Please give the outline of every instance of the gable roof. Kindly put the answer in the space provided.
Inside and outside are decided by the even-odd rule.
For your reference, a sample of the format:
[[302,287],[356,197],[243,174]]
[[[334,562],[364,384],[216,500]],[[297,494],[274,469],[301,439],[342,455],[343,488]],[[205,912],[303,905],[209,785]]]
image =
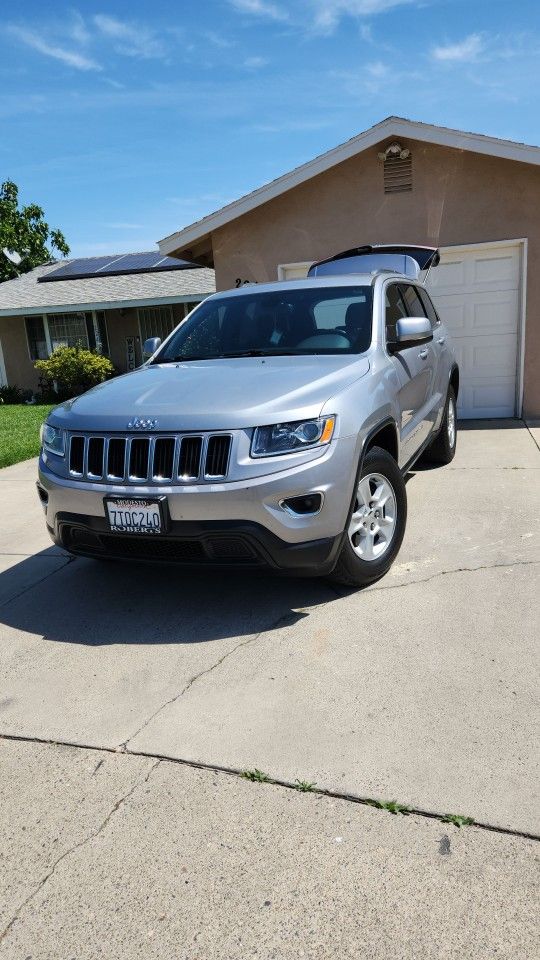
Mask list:
[[540,165],[540,147],[428,124],[392,116],[343,143],[192,224],[158,241],[160,252],[167,255],[201,241],[213,231],[298,185],[390,137],[411,139],[497,157],[533,164]]
[[70,310],[82,310],[105,309],[150,305],[164,305],[179,302],[196,301],[215,292],[215,277],[213,269],[207,268],[182,269],[169,272],[149,272],[119,275],[107,275],[40,283],[39,279],[71,261],[64,260],[39,266],[24,274],[0,284],[0,316],[8,316],[66,312]]

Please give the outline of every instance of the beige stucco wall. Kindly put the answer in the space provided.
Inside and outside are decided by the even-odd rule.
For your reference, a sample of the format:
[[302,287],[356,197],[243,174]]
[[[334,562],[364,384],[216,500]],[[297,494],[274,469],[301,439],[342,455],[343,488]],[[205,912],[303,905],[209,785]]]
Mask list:
[[[26,389],[37,390],[39,381],[38,375],[30,358],[23,315],[12,317],[0,317],[0,342],[2,346],[8,384]],[[137,312],[135,308],[105,310],[110,356],[116,368],[123,373],[126,369],[127,356],[126,347],[126,337],[133,336],[139,338],[140,334]],[[178,323],[184,318],[184,303],[172,304],[173,320]],[[141,345],[138,340],[136,350],[137,361],[141,362]]]
[[16,386],[26,389],[36,390],[38,386],[38,375],[33,366],[33,362],[30,358],[25,326],[24,317],[18,316],[14,317],[0,317],[0,340],[2,347],[7,380],[9,386]]
[[431,244],[442,246],[528,237],[527,308],[524,386],[524,416],[540,416],[540,171],[538,167],[414,141],[406,141],[413,154],[413,189],[411,193],[384,195],[382,167],[376,156],[380,146],[346,161],[217,230],[212,236],[217,290],[235,286],[236,279],[261,281],[277,279],[277,264],[320,259],[344,249],[366,243],[402,242]]

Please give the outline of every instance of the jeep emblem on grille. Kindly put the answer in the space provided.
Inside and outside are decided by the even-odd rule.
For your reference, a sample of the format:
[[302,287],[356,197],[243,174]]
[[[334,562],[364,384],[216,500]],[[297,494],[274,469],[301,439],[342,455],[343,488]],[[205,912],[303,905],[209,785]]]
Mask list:
[[145,430],[153,430],[157,429],[158,425],[158,418],[142,418],[136,417],[128,422],[127,427],[128,429]]

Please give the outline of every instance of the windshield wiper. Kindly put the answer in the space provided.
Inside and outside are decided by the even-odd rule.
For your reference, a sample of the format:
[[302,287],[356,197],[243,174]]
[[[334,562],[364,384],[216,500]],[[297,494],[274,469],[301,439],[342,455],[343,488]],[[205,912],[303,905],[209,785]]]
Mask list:
[[160,363],[178,363],[182,362],[221,359],[252,357],[260,357],[285,356],[294,355],[294,352],[289,350],[277,350],[267,351],[256,349],[241,351],[234,351],[211,355],[189,355],[187,356],[179,355],[169,360],[161,360],[154,361]]
[[254,357],[261,357],[284,356],[294,355],[294,352],[289,350],[268,350],[253,349],[249,350],[229,352],[219,355],[220,358],[231,358]]
[[154,362],[157,364],[180,363],[180,362],[199,361],[206,360],[215,358],[215,356],[200,355],[196,355],[180,356],[180,355],[172,358],[166,359],[158,359]]

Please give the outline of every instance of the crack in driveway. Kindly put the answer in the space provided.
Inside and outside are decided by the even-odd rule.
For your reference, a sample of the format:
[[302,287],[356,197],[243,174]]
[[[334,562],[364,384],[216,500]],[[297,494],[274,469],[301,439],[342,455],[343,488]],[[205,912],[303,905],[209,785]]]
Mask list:
[[0,934],[0,943],[4,940],[19,918],[22,912],[35,897],[44,887],[56,871],[59,865],[70,855],[83,847],[97,837],[105,828],[119,808],[125,804],[138,788],[144,785],[149,779],[151,774],[161,762],[161,758],[157,758],[143,778],[138,780],[124,795],[117,800],[98,828],[81,840],[74,844],[59,856],[31,893],[25,899],[16,910],[14,915]]
[[256,634],[240,642],[224,654],[214,663],[193,676],[181,690],[162,704],[142,723],[140,727],[115,749],[129,753],[128,744],[136,737],[168,706],[174,703],[183,697],[198,680],[214,671],[226,660],[243,647],[256,642],[261,636],[269,631],[277,629],[281,626],[286,626],[288,622],[296,622],[296,613],[292,612],[282,616],[269,626]]
[[[181,758],[164,754],[158,754],[140,750],[125,749],[122,755],[140,758],[155,759],[156,762],[142,781],[138,781],[123,798],[119,800],[99,829],[91,836],[75,845],[72,850],[82,846],[99,834],[118,807],[128,799],[135,790],[146,782],[159,763],[170,763],[191,769],[215,774],[220,773],[241,779],[244,784],[248,782],[243,769]],[[56,746],[108,754],[118,754],[120,749],[113,747],[106,747],[20,735],[0,734],[0,740]],[[372,797],[314,786],[307,794],[341,800],[361,806],[365,806],[385,812],[385,808],[380,805],[380,799]],[[474,819],[470,827],[498,834],[540,842],[540,834],[533,832],[501,826],[484,821]],[[449,814],[420,807],[403,805],[407,814],[445,823]],[[275,786],[299,792],[298,782],[270,776],[259,784],[254,783],[254,787]],[[57,862],[48,875],[49,877],[59,863],[71,851],[67,851]],[[35,895],[36,890],[25,903]],[[17,912],[24,908],[24,903]]]
[[[538,560],[517,561],[506,563],[482,564],[472,567],[460,567],[449,570],[438,571],[425,578],[414,580],[409,580],[401,583],[393,584],[388,584],[384,583],[380,586],[370,586],[366,588],[366,592],[374,592],[404,588],[427,583],[439,577],[460,573],[472,573],[486,570],[512,568],[518,566],[528,566],[540,564],[540,559]],[[343,596],[349,596],[353,593],[355,588],[348,593]]]
[[[75,556],[67,556],[64,563],[60,564],[53,570],[45,574],[44,576],[33,582],[13,596],[0,603],[0,609],[18,599],[36,586],[58,573],[77,559]],[[51,556],[49,559],[62,559],[62,557]]]

